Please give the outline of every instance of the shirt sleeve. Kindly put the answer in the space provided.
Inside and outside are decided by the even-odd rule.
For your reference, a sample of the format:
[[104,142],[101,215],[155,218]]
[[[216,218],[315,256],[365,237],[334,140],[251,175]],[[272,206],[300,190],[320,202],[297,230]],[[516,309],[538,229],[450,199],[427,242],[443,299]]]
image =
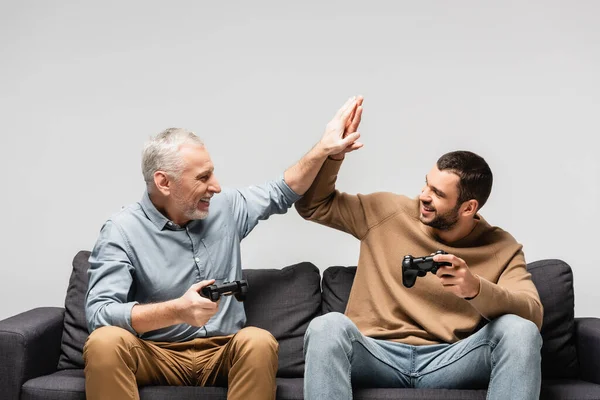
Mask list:
[[277,180],[271,181],[264,184],[241,189],[232,190],[230,189],[223,192],[229,200],[240,238],[246,237],[258,223],[260,220],[264,220],[273,214],[284,214],[301,196],[295,193],[287,184],[284,179],[282,174]]
[[336,190],[335,186],[339,170],[342,164],[340,160],[327,159],[309,189],[295,205],[296,209],[301,217],[350,234],[359,239],[364,238],[371,228],[375,226],[399,210],[394,199],[398,196],[389,193],[377,193],[353,195]]
[[543,307],[536,288],[531,278],[531,274],[526,269],[526,264],[523,252],[520,249],[511,260],[499,279],[497,284],[480,277],[480,293],[468,302],[485,318],[490,320],[506,314],[514,314],[534,322],[540,330],[541,329],[543,318]]
[[127,330],[135,335],[137,335],[131,324],[131,310],[137,302],[128,302],[129,293],[132,287],[134,269],[127,254],[128,244],[124,236],[116,224],[109,220],[103,227],[89,259],[90,267],[88,271],[88,288],[85,301],[85,312],[89,333],[102,326],[117,326]]

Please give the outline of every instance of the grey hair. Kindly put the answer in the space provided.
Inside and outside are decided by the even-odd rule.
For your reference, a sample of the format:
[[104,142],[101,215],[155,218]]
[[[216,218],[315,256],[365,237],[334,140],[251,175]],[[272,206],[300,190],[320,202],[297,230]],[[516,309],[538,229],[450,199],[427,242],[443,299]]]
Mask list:
[[150,139],[145,145],[142,154],[142,172],[148,189],[150,189],[154,183],[154,173],[157,171],[163,171],[173,176],[175,180],[179,179],[183,170],[183,161],[179,153],[181,145],[190,143],[204,146],[202,140],[191,131],[183,128],[168,128]]

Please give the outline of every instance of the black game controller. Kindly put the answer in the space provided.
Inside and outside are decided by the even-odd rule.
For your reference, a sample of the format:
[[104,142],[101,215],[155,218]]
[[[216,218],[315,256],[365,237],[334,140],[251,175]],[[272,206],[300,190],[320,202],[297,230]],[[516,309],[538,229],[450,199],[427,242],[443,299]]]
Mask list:
[[245,300],[248,289],[248,284],[246,280],[242,280],[238,281],[230,282],[225,282],[221,284],[215,284],[203,287],[198,294],[209,299],[214,302],[218,301],[221,295],[226,296],[234,295],[239,302],[243,302]]
[[[436,274],[440,266],[451,266],[452,264],[448,262],[437,262],[432,260],[434,256],[430,256],[415,258],[410,255],[405,255],[402,264],[402,271],[403,283],[405,287],[410,288],[414,285],[418,276],[423,277],[429,272]],[[448,254],[442,250],[438,250],[434,255],[443,254]]]

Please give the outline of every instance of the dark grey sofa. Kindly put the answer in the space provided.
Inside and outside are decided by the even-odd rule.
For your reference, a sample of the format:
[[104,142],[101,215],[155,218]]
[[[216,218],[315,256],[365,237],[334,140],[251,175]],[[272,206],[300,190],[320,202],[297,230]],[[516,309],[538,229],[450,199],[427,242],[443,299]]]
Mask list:
[[[86,285],[89,252],[82,251],[75,256],[64,308],[50,307],[33,309],[0,322],[0,399],[85,399],[82,348],[87,336],[83,310],[83,302]],[[280,342],[277,399],[302,399],[303,369],[302,345],[304,333],[311,319],[323,313],[334,311],[343,312],[354,277],[356,267],[330,267],[324,271],[322,280],[318,269],[312,263],[305,262],[280,269],[263,269],[245,270],[244,275],[251,289],[245,302],[248,324],[268,329]],[[543,381],[541,399],[600,399],[600,318],[574,318],[574,299],[571,267],[559,260],[542,260],[528,265],[545,307],[542,358]],[[356,388],[354,398],[378,400],[400,399],[485,399],[486,390],[431,390]],[[139,388],[141,399],[226,399],[226,388],[214,387],[176,387],[151,386]]]

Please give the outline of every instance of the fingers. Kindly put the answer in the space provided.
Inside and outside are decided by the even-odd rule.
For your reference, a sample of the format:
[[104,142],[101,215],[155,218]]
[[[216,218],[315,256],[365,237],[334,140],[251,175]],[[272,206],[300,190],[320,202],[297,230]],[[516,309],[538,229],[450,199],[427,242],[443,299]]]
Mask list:
[[210,300],[203,297],[200,297],[200,301],[196,302],[198,308],[199,308],[210,311],[216,311],[218,308],[220,300],[216,302],[214,302]]
[[461,267],[464,262],[463,260],[459,258],[452,254],[441,254],[439,255],[434,255],[433,260],[437,262],[447,262],[452,264],[448,266],[444,265],[439,267],[436,273],[437,276],[441,278],[444,277],[453,277],[456,275],[457,269]]
[[351,121],[350,116],[355,113],[356,109],[356,100],[354,97],[353,99],[349,106],[345,108],[339,118],[340,118],[346,128],[348,126],[350,119]]
[[344,148],[343,152],[348,153],[363,147],[363,144],[357,141],[360,137],[360,133],[356,132],[354,132],[345,137],[342,141]]
[[[347,112],[350,107],[350,105],[354,103],[356,99],[354,98],[356,97],[350,97],[344,104],[337,112],[335,116],[337,118],[341,118],[342,115],[346,112]],[[353,106],[350,111],[355,108],[354,107],[354,106]]]
[[360,138],[360,133],[358,132],[352,132],[354,133],[350,133],[342,140],[342,144],[346,145],[344,146],[349,146],[355,142]]
[[347,152],[351,152],[359,149],[363,147],[363,143],[357,142],[354,143],[348,147],[347,148]]
[[363,109],[362,106],[357,103],[357,107],[356,110],[349,120],[350,122],[347,129],[347,133],[351,133],[356,132],[361,121],[362,113]]
[[454,277],[456,274],[456,269],[452,266],[442,266],[444,267],[439,267],[436,273],[437,276],[441,278],[448,277]]
[[356,103],[354,108],[353,108],[351,113],[346,124],[346,128],[350,127],[349,126],[355,118],[356,113],[359,107],[361,107],[364,99],[362,96],[356,96]]
[[462,259],[452,254],[438,254],[433,257],[433,260],[437,262],[448,262],[455,266],[466,266],[466,262]]
[[208,286],[214,283],[216,281],[213,279],[209,280],[204,280],[196,283],[191,286],[190,288],[197,292],[204,287]]

